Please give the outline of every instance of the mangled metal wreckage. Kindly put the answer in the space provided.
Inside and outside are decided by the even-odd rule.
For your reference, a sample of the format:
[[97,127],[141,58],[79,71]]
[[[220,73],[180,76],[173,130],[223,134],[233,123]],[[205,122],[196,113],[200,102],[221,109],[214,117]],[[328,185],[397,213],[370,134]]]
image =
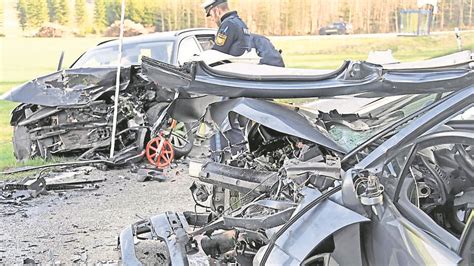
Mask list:
[[[236,98],[244,96],[248,98],[285,98],[358,94],[367,96],[375,92],[379,95],[404,94],[407,87],[396,85],[404,83],[412,84],[408,93],[413,93],[417,90],[426,91],[425,84],[431,84],[430,92],[442,90],[448,82],[453,91],[470,77],[462,68],[449,69],[445,71],[418,73],[414,75],[400,71],[387,71],[375,65],[357,62],[346,62],[337,70],[332,72],[309,70],[299,70],[260,66],[256,69],[248,68],[248,64],[235,63],[231,64],[222,64],[212,68],[203,63],[194,62],[195,70],[200,72],[193,81],[192,90],[188,90],[190,73],[166,77],[157,84],[151,82],[150,77],[159,80],[161,73],[149,73],[138,66],[123,67],[121,77],[118,122],[118,131],[116,137],[116,156],[111,160],[116,163],[132,162],[141,158],[147,143],[161,132],[166,131],[174,150],[175,157],[180,157],[188,154],[192,148],[194,135],[191,123],[180,123],[171,130],[167,129],[171,121],[163,116],[168,108],[174,109],[183,109],[189,117],[185,117],[185,121],[195,121],[204,107],[220,98],[199,95],[214,95]],[[38,156],[45,158],[55,155],[73,155],[82,160],[106,159],[111,141],[115,77],[116,72],[114,67],[101,67],[99,68],[82,68],[62,70],[30,81],[6,93],[1,99],[22,103],[12,112],[11,126],[14,126],[14,152],[17,159],[24,160]],[[460,53],[450,60],[461,66],[466,63],[470,54]],[[328,114],[321,120],[332,123],[339,114]],[[226,71],[235,68],[245,70],[226,77]],[[178,86],[181,88],[178,95],[170,88]],[[191,103],[184,108],[180,108],[178,102]],[[308,132],[307,130],[293,128],[294,132]],[[255,70],[264,74],[257,76],[251,75]],[[219,63],[209,60],[210,65]],[[209,84],[205,82],[209,79],[213,81]],[[288,88],[298,89],[297,95],[294,90]]]
[[[33,80],[13,89],[4,95],[2,99],[22,103],[12,111],[11,125],[15,127],[13,141],[15,157],[20,161],[36,157],[48,158],[52,155],[75,155],[80,160],[107,159],[111,143],[116,67],[101,67],[99,68],[83,68],[62,70]],[[121,77],[116,142],[116,155],[111,161],[117,164],[133,162],[143,157],[143,150],[150,139],[157,135],[156,130],[167,129],[168,123],[165,110],[174,98],[175,93],[155,85],[142,75],[139,66],[131,66],[122,68]],[[186,155],[192,147],[192,133],[188,124],[178,123],[170,136],[176,158]]]
[[[314,76],[294,73],[291,69],[278,75],[250,75],[270,70],[265,66],[246,66],[243,71],[236,65],[229,64],[213,67],[197,62],[178,68],[148,59],[143,59],[142,72],[157,84],[196,96],[176,100],[170,114],[178,120],[189,121],[205,118],[212,120],[222,134],[214,140],[214,161],[190,164],[190,173],[200,180],[191,187],[196,209],[184,213],[168,212],[138,222],[123,229],[119,239],[123,262],[128,265],[139,265],[143,263],[170,263],[174,265],[227,263],[269,265],[279,264],[330,265],[446,264],[473,263],[469,248],[474,236],[469,218],[474,201],[474,130],[473,125],[474,83],[473,58],[470,53],[464,53],[464,60],[443,64],[447,60],[434,60],[406,67],[401,64],[384,67],[363,62],[348,62],[336,72]],[[351,95],[369,97],[398,96],[377,100],[358,113],[345,115],[335,112],[314,114],[297,107],[279,104],[265,99]],[[155,247],[155,252],[141,254],[139,249],[148,244]],[[232,98],[217,102],[215,95]]]
[[[431,262],[454,263],[466,257],[466,241],[470,226],[468,218],[472,204],[473,152],[472,104],[473,100],[473,61],[470,51],[410,65],[399,64],[383,66],[362,62],[346,62],[336,71],[297,70],[235,63],[206,65],[202,62],[193,62],[179,68],[144,58],[142,66],[125,67],[122,72],[116,162],[127,162],[139,158],[145,144],[164,123],[163,113],[185,123],[188,132],[191,124],[204,120],[215,125],[220,134],[212,140],[212,162],[189,165],[200,182],[193,185],[191,195],[202,212],[166,213],[139,222],[125,229],[120,236],[123,263],[140,265],[138,250],[143,243],[151,243],[158,249],[153,259],[174,264],[200,263],[281,264],[326,264],[334,261],[340,264],[415,264]],[[115,68],[87,68],[61,71],[29,82],[7,93],[3,99],[22,102],[13,112],[15,156],[20,159],[53,154],[75,153],[82,159],[104,158],[110,144]],[[279,98],[330,97],[342,95],[365,97],[390,97],[375,101],[357,113],[347,114],[316,112],[267,100]],[[135,245],[137,238],[144,240]]]

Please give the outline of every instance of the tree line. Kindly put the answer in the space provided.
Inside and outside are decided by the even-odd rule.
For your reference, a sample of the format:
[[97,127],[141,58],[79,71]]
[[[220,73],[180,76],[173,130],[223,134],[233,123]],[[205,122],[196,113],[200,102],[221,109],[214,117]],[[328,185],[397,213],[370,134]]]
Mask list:
[[[268,35],[294,35],[317,34],[320,27],[325,26],[329,23],[341,20],[352,24],[354,33],[393,32],[397,30],[400,9],[418,9],[416,0],[291,0],[228,0],[232,9],[238,10],[240,15],[253,32]],[[47,22],[54,22],[64,25],[82,27],[91,24],[94,32],[100,32],[120,18],[121,0],[18,0],[18,7],[20,22],[23,28],[38,27]],[[213,26],[210,20],[206,19],[199,0],[126,0],[126,18],[149,27],[154,27],[156,31],[166,31],[194,27],[206,27]],[[444,30],[456,27],[474,27],[473,8],[473,0],[439,0],[438,11],[433,15],[433,30]]]
[[[82,25],[87,22],[86,0],[74,0],[74,6],[70,7],[71,1],[69,0],[18,0],[17,9],[18,11],[20,24],[23,29],[39,27],[48,22],[52,22],[67,26],[75,24]],[[72,19],[71,11],[74,11],[74,22]]]

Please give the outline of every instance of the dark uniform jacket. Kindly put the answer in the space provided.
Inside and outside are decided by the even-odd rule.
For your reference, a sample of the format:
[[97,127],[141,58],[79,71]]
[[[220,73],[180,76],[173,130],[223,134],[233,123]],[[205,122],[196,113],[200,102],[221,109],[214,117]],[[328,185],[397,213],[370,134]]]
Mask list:
[[283,67],[285,66],[283,60],[279,51],[277,51],[268,38],[260,35],[251,34],[247,26],[238,15],[236,11],[232,11],[225,14],[221,19],[221,24],[219,28],[215,39],[215,43],[212,49],[234,56],[241,56],[244,52],[249,51],[253,48],[256,48],[257,54],[261,57],[260,64],[262,64]]
[[212,49],[234,56],[240,56],[246,51],[251,49],[250,45],[251,43],[249,30],[247,26],[241,19],[238,15],[236,11],[232,11],[225,14],[221,19],[221,24],[219,28],[215,39],[215,43]]

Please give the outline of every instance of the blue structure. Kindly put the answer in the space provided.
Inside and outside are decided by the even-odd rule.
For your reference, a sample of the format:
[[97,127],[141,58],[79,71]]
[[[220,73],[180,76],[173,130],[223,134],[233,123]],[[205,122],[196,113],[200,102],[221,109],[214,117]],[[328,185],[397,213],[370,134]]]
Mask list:
[[432,10],[420,9],[416,10],[412,9],[410,10],[401,10],[399,14],[399,18],[398,33],[401,35],[412,35],[416,36],[423,35],[429,35],[431,27],[433,14]]

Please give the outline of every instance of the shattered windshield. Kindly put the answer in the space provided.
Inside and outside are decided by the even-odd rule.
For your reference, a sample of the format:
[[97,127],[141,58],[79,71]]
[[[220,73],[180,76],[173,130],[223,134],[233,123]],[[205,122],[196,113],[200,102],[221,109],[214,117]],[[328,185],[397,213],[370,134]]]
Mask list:
[[[366,109],[362,112],[358,112],[360,119],[352,121],[347,121],[350,123],[335,123],[330,126],[328,131],[333,139],[340,145],[348,150],[352,150],[391,124],[412,114],[424,107],[432,103],[436,100],[437,94],[433,94],[429,95],[421,95],[407,96],[387,104],[384,104],[382,108]],[[383,108],[383,112],[379,110]]]
[[[124,44],[123,49],[122,62],[120,63],[124,66],[127,66],[141,64],[141,60],[142,56],[147,56],[162,62],[171,63],[173,45],[173,41],[162,41],[160,42],[150,42],[140,43]],[[118,45],[115,46],[111,46],[100,48],[100,46],[96,49],[91,50],[87,52],[81,57],[78,60],[71,68],[96,67],[117,66],[118,49]]]

